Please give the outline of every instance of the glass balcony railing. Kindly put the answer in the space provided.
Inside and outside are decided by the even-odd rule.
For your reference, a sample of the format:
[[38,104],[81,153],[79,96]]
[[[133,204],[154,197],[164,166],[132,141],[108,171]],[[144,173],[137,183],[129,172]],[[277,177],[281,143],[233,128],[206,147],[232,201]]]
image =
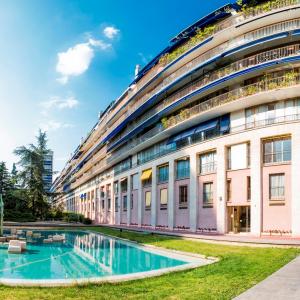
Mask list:
[[[143,135],[134,139],[125,146],[113,152],[107,160],[108,164],[130,150],[135,147],[167,129],[175,126],[196,116],[204,113],[210,110],[225,104],[236,101],[244,97],[281,88],[285,88],[298,85],[300,84],[300,76],[291,72],[283,76],[269,79],[265,79],[256,83],[241,87],[215,97],[185,110],[185,113],[181,113],[175,116],[170,117],[164,124],[164,126],[159,126],[155,127]],[[262,126],[271,125],[259,121],[260,123],[253,124],[253,126]],[[278,118],[278,122],[285,121],[292,121],[287,117],[283,120]],[[248,128],[244,129],[249,129],[252,124],[247,124]]]
[[[196,90],[214,81],[222,78],[226,76],[259,64],[277,59],[288,57],[300,54],[300,44],[295,44],[297,45],[292,45],[275,49],[257,54],[247,58],[240,60],[229,65],[225,67],[212,72],[205,75],[205,76],[181,89],[144,114],[143,114],[142,118],[129,126],[126,129],[118,139],[124,136],[136,127],[143,123],[147,119],[174,102]],[[300,27],[300,21],[299,24]]]
[[[219,53],[227,48],[229,48],[241,43],[242,42],[237,40],[244,39],[240,37],[236,39],[234,39],[230,42],[225,43],[211,50],[196,58],[184,65],[174,72],[168,76],[159,84],[152,90],[147,93],[134,103],[129,109],[126,113],[121,116],[121,120],[115,121],[113,128],[120,124],[123,120],[140,106],[148,99],[156,93],[161,89],[174,81],[180,76],[192,69],[197,65],[205,61]],[[275,3],[272,2],[268,8],[262,8],[260,7],[251,9],[252,13],[246,13],[246,11],[236,15],[230,19],[225,20],[216,25],[214,30],[212,31],[211,35],[213,35],[220,31],[251,17],[256,17],[257,15],[285,7],[296,5],[300,4],[300,0],[282,0]],[[261,29],[245,35],[245,43],[264,36],[274,34],[279,32],[269,27],[273,27],[273,25],[264,28],[264,32],[261,31]],[[139,85],[143,86],[146,83],[160,71],[162,67],[156,66],[151,70],[140,80]],[[251,35],[253,36],[251,39]]]

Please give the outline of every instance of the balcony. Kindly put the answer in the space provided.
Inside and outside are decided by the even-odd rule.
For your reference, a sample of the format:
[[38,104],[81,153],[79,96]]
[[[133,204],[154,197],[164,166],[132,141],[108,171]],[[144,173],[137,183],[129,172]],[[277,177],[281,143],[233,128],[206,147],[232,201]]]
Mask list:
[[[118,121],[114,123],[112,129],[119,125],[125,118],[131,114],[155,94],[163,88],[172,83],[184,74],[190,71],[200,64],[206,61],[225,50],[244,43],[270,35],[287,30],[292,30],[296,28],[284,28],[278,30],[274,26],[275,24],[258,30],[248,33],[241,37],[236,38],[229,42],[227,42],[195,58],[167,76],[164,80],[153,89],[131,105],[126,113],[123,114]],[[259,7],[261,6],[251,8],[251,12],[247,10],[244,11],[230,19],[227,19],[214,26],[214,28],[206,38],[233,25],[235,25],[248,18],[257,16],[261,14],[285,7],[294,6],[300,4],[300,0],[282,0],[275,3],[272,2],[267,8]],[[144,85],[162,69],[163,63],[160,67],[156,65],[139,81]],[[203,41],[199,39],[199,43]],[[282,26],[286,27],[290,26]]]
[[[296,86],[300,84],[300,76],[292,72],[288,72],[285,76],[269,79],[265,79],[256,83],[232,90],[232,91],[219,95],[195,106],[185,110],[185,112],[171,117],[164,122],[163,126],[159,126],[155,127],[143,135],[131,141],[125,146],[113,152],[107,161],[108,163],[112,162],[125,153],[126,153],[147,140],[179,124],[195,117],[198,115],[203,114],[222,105],[233,102],[245,97],[281,88]],[[274,124],[270,122],[278,123],[298,120],[300,119],[300,115],[295,115],[291,116],[282,117],[272,120],[263,120],[253,123],[248,123],[237,128],[231,128],[231,131],[240,131]],[[195,141],[191,140],[190,143],[194,143]],[[169,153],[167,152],[160,155],[163,155]],[[196,142],[201,142],[198,139]],[[169,150],[174,152],[174,149]]]
[[[183,97],[200,88],[224,77],[242,70],[262,64],[271,61],[282,58],[295,56],[300,53],[300,48],[299,43],[295,45],[287,46],[264,52],[258,54],[238,61],[231,64],[225,67],[212,72],[207,74],[195,82],[193,82],[172,95],[164,100],[159,104],[144,114],[143,114],[142,118],[131,125],[127,126],[126,130],[122,134],[121,138],[127,134],[136,127],[142,124],[146,120],[160,111],[178,100]],[[300,28],[300,19],[298,23]]]

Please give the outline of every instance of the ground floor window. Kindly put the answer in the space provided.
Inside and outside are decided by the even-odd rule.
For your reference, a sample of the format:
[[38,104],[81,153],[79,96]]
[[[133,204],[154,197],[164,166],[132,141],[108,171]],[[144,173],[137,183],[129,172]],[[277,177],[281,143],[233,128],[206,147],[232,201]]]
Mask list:
[[188,186],[186,185],[182,185],[180,186],[179,187],[179,208],[187,208],[188,206]]
[[102,210],[104,210],[105,206],[105,200],[103,199],[102,198],[101,205]]
[[146,210],[150,210],[151,208],[151,191],[146,191],[145,194],[145,208]]
[[118,212],[118,197],[115,197],[115,212]]
[[111,198],[108,198],[107,202],[108,200],[108,211],[111,211]]
[[127,195],[124,195],[123,198],[123,211],[127,211]]
[[270,200],[284,200],[285,194],[285,187],[284,183],[285,179],[285,176],[282,172],[282,174],[270,174],[269,177],[269,196]]
[[160,189],[160,208],[161,210],[166,209],[167,209],[168,199],[168,189],[166,188],[162,189]]
[[203,184],[203,206],[206,207],[211,207],[213,204],[213,182],[207,182]]

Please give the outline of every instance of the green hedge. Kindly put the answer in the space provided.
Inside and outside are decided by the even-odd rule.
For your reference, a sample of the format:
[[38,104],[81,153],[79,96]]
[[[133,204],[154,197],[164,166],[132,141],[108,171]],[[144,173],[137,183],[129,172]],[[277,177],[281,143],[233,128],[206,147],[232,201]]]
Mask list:
[[36,217],[31,214],[33,213],[29,212],[22,212],[10,209],[5,209],[4,212],[4,220],[7,221],[25,222],[31,222],[36,221]]

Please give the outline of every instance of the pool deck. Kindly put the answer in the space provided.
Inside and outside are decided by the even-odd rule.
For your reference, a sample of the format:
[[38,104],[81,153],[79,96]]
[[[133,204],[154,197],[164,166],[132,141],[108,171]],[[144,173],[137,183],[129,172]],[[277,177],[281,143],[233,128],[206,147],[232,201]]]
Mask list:
[[43,222],[28,222],[24,223],[10,222],[4,222],[5,227],[24,227],[49,228],[53,227],[74,228],[74,229],[79,227],[88,229],[91,227],[105,227],[122,230],[127,230],[131,231],[165,235],[184,238],[185,239],[201,240],[213,243],[233,244],[238,245],[269,246],[289,246],[300,247],[300,237],[274,235],[270,236],[271,235],[255,236],[250,234],[230,234],[202,233],[196,233],[185,230],[174,230],[172,231],[159,228],[154,229],[150,227],[139,228],[135,226],[115,225],[104,224],[102,225],[96,224],[90,225],[86,225],[74,223],[69,223],[57,221],[47,221]]
[[300,300],[300,257],[298,257],[274,273],[264,280],[240,295],[234,299],[237,300],[255,300],[262,299],[283,300],[281,299],[290,300]]

